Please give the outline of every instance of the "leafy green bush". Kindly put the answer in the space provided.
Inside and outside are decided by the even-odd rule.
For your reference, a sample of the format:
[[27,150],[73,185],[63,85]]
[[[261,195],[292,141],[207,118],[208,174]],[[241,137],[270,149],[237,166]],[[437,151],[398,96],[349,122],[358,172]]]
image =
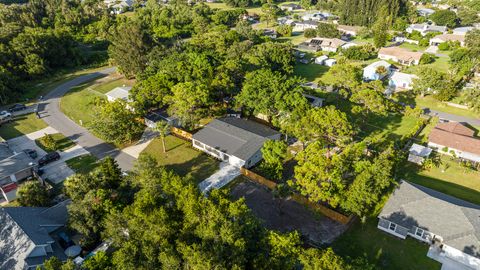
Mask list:
[[318,32],[314,29],[305,29],[304,33],[304,37],[308,38],[312,38],[316,37],[317,33]]
[[44,134],[46,135],[39,139],[39,140],[45,150],[49,151],[53,151],[57,150],[57,142],[53,137],[51,134]]

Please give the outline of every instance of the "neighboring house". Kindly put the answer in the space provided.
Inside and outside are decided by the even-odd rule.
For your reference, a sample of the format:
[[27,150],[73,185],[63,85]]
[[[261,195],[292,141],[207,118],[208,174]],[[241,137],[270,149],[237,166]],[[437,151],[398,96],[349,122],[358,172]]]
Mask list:
[[326,59],[327,60],[329,57],[325,55],[321,55],[323,56],[316,57],[314,63],[316,64],[323,65]]
[[469,27],[463,27],[455,28],[454,27],[453,32],[452,34],[457,35],[465,35],[470,31],[475,29],[476,27],[471,26]]
[[126,102],[130,102],[129,95],[129,93],[132,88],[132,87],[127,86],[123,86],[121,87],[117,87],[110,91],[105,94],[106,95],[109,102],[112,102],[118,99],[124,100]]
[[325,60],[324,64],[329,67],[331,67],[337,63],[337,60],[332,58],[328,58],[330,59]]
[[321,98],[307,94],[303,94],[303,95],[307,100],[312,107],[322,107],[323,105],[324,100],[325,99]]
[[276,39],[277,37],[277,32],[273,29],[264,29],[263,31],[263,35],[268,37],[272,39]]
[[337,31],[338,30],[343,34],[350,37],[352,36],[356,36],[358,33],[358,32],[363,28],[358,26],[342,25],[338,25],[337,27]]
[[261,149],[265,141],[270,140],[279,140],[281,136],[280,133],[268,127],[253,121],[240,118],[228,117],[213,120],[202,129],[193,135],[192,140],[193,147],[209,154],[221,160],[229,163],[233,166],[250,168],[260,161],[262,157]]
[[480,138],[474,136],[475,132],[473,129],[469,128],[458,122],[447,122],[445,123],[440,123],[430,132],[428,146],[438,149],[438,153],[449,154],[455,153],[456,157],[473,161],[480,162]]
[[334,38],[314,38],[307,42],[304,42],[298,45],[298,48],[303,50],[316,52],[318,51],[337,52],[338,49],[345,44],[346,44],[346,42],[340,39]]
[[417,144],[414,143],[411,147],[409,151],[408,161],[415,163],[419,165],[422,165],[425,159],[429,157],[432,152],[432,149],[421,145]]
[[299,5],[294,3],[291,3],[282,5],[279,6],[281,10],[292,11],[301,9],[303,8]]
[[313,20],[318,22],[319,21],[327,20],[330,15],[331,17],[331,14],[319,12],[315,12],[313,13],[309,13],[302,16],[302,20],[307,21]]
[[462,47],[465,46],[465,35],[449,34],[440,34],[442,35],[438,35],[430,39],[429,44],[432,46],[437,46],[442,43],[447,42],[458,42]]
[[399,47],[394,46],[396,47],[384,47],[379,50],[378,54],[378,58],[384,60],[391,60],[398,63],[405,65],[418,65],[423,54],[424,53],[410,51],[406,49]]
[[131,9],[133,6],[133,0],[104,0],[104,2],[109,9],[110,9],[112,14],[120,14],[126,11]]
[[395,90],[396,91],[406,90],[410,90],[414,87],[412,85],[413,83],[413,79],[418,78],[418,76],[411,74],[403,73],[398,71],[394,71],[391,76],[389,80],[389,87]]
[[33,160],[26,153],[22,152],[16,154],[11,151],[6,143],[0,143],[0,188],[3,198],[0,198],[0,203],[6,202],[7,203],[15,199],[16,199],[16,193],[18,185],[18,182],[34,176],[34,172],[36,165]]
[[480,269],[480,206],[450,196],[428,188],[405,181],[402,181],[384,206],[379,216],[378,229],[403,239],[409,236],[430,245],[427,256],[444,264],[442,269]]
[[65,228],[68,216],[67,207],[71,200],[67,200],[49,208],[45,207],[5,207],[0,208],[0,240],[0,269],[16,270],[33,269],[43,265],[44,261],[54,256],[62,261],[66,261],[67,257],[64,251],[68,246],[68,239]]
[[427,8],[417,8],[417,11],[418,15],[422,16],[427,17],[433,14],[434,12],[435,14],[435,10]]
[[170,126],[178,127],[179,125],[179,119],[176,117],[168,115],[168,114],[165,109],[159,109],[151,111],[145,116],[144,120],[146,126],[153,129],[159,121],[163,121],[167,122]]
[[302,32],[306,30],[307,29],[317,29],[318,25],[318,21],[310,20],[304,20],[306,21],[296,22],[294,24],[293,31],[298,32]]
[[287,17],[281,17],[277,19],[277,23],[280,25],[286,25],[293,26],[295,25],[295,21],[289,16],[285,16]]
[[428,33],[435,32],[446,33],[448,29],[447,28],[446,26],[442,26],[430,25],[425,23],[423,24],[412,24],[407,27],[406,32],[411,33],[415,32],[413,31],[418,31],[423,36],[427,35]]
[[[387,62],[382,60],[383,61],[378,61],[371,64],[367,66],[363,69],[363,79],[366,81],[381,80],[387,76],[391,74],[391,64]],[[386,72],[382,74],[377,72],[380,67],[384,67],[386,71]]]

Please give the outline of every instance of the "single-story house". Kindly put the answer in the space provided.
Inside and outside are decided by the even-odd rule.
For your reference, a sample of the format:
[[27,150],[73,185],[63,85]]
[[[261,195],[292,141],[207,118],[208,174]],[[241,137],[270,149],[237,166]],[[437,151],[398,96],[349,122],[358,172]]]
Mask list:
[[294,3],[287,3],[289,4],[280,5],[279,7],[281,10],[292,11],[300,9],[301,9],[303,8],[299,5]]
[[51,207],[4,207],[0,208],[0,240],[0,269],[6,269],[19,270],[30,269],[34,270],[43,265],[44,261],[54,256],[63,261],[67,261],[67,256],[65,250],[68,246],[65,240],[66,236],[65,229],[68,215],[67,206],[70,202],[69,199]]
[[307,29],[317,29],[318,25],[318,21],[312,20],[303,20],[305,21],[298,22],[298,21],[294,23],[293,31],[296,32],[302,32],[306,30]]
[[[367,66],[363,69],[363,79],[366,81],[381,80],[387,76],[391,74],[391,64],[387,62],[382,60],[383,61],[378,61],[371,64]],[[385,68],[386,72],[382,74],[383,73],[378,73],[378,69],[381,67]]]
[[435,14],[435,10],[427,8],[417,8],[417,11],[418,15],[422,16],[427,17],[433,14],[434,12]]
[[423,36],[427,35],[428,33],[433,32],[447,33],[447,29],[448,30],[446,26],[437,26],[424,23],[422,24],[412,24],[407,27],[406,32],[409,33],[413,33],[414,31],[418,31]]
[[117,87],[110,91],[105,94],[107,96],[107,100],[110,102],[112,102],[118,99],[125,100],[123,101],[130,102],[129,95],[129,93],[132,88],[132,87],[127,86],[123,86],[121,87]]
[[363,28],[359,26],[341,25],[337,25],[337,30],[338,30],[343,34],[349,36],[355,36],[359,33],[358,32]]
[[379,215],[378,229],[403,239],[409,236],[430,245],[427,256],[444,264],[445,269],[480,269],[480,206],[450,196],[428,188],[402,180],[399,186],[389,198]]
[[462,48],[465,44],[465,35],[449,34],[440,34],[442,35],[438,35],[430,39],[429,44],[432,46],[437,46],[442,43],[451,41],[452,42],[458,42]]
[[325,60],[325,63],[324,61],[325,66],[331,67],[337,63],[337,60],[332,58],[328,58],[330,59]]
[[347,49],[353,47],[359,46],[359,44],[351,42],[348,42],[341,46],[342,49]]
[[326,59],[327,60],[329,57],[325,55],[321,55],[323,56],[316,57],[314,63],[316,64],[323,65]]
[[417,144],[414,143],[409,150],[409,152],[408,161],[421,165],[425,159],[429,157],[433,150],[431,148],[427,147]]
[[178,118],[174,116],[170,116],[166,111],[165,109],[159,109],[151,111],[145,116],[144,120],[146,126],[150,128],[155,128],[157,122],[161,121],[165,121],[166,122],[171,126],[177,127],[180,125],[179,120]]
[[399,63],[405,65],[418,65],[423,54],[422,52],[415,52],[399,47],[396,46],[392,47],[384,47],[379,50],[378,54],[378,58],[384,60],[391,60]]
[[285,16],[287,17],[281,17],[277,19],[277,23],[280,25],[286,25],[293,26],[295,25],[295,21],[289,16]]
[[437,152],[450,155],[452,151],[456,157],[469,160],[476,162],[480,162],[480,138],[474,136],[475,132],[474,130],[458,122],[447,122],[445,123],[440,123],[430,132],[428,146],[438,149]]
[[321,98],[307,94],[304,93],[303,96],[305,97],[312,107],[322,107],[323,105],[324,100],[325,99]]
[[418,78],[418,76],[411,74],[403,73],[398,71],[394,71],[391,76],[389,80],[389,86],[397,91],[400,90],[410,90],[414,87],[412,85],[413,83],[413,79]]
[[133,0],[104,0],[105,5],[110,9],[112,14],[120,14],[132,8],[133,6]]
[[261,149],[265,141],[270,140],[279,140],[281,136],[280,133],[264,125],[250,120],[231,117],[227,117],[213,120],[202,129],[192,136],[192,141],[193,147],[209,154],[221,160],[229,163],[233,166],[250,168],[260,161],[262,157]]
[[454,27],[453,32],[452,34],[457,35],[465,35],[470,31],[475,29],[477,27],[470,26],[468,27],[461,27],[455,28]]
[[334,38],[314,38],[309,41],[305,42],[304,42],[298,45],[298,48],[304,50],[316,52],[321,50],[322,51],[333,52],[337,52],[338,49],[345,44],[346,44],[346,42],[340,39]]
[[263,31],[263,35],[268,37],[272,39],[276,39],[277,37],[277,32],[273,29],[264,29]]
[[307,21],[311,20],[319,22],[317,21],[320,21],[327,20],[330,14],[326,13],[319,12],[315,12],[313,13],[308,13],[302,16],[302,20]]

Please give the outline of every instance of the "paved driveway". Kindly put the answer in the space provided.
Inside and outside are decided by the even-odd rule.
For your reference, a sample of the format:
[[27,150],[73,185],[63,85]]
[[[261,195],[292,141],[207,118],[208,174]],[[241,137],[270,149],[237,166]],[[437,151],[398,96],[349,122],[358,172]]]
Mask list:
[[240,168],[232,165],[226,162],[220,162],[220,169],[209,177],[200,183],[199,184],[199,188],[201,192],[206,193],[214,188],[218,189],[226,185],[236,178],[236,177],[240,175]]
[[61,97],[64,95],[73,87],[99,77],[113,73],[117,69],[113,68],[108,68],[103,70],[78,77],[60,85],[45,96],[43,101],[39,104],[38,110],[43,120],[50,126],[54,128],[76,143],[81,146],[90,153],[99,159],[109,156],[114,157],[122,170],[127,171],[132,169],[135,161],[135,158],[130,155],[119,150],[112,145],[107,143],[91,134],[88,130],[80,126],[71,120],[61,112],[59,105]]

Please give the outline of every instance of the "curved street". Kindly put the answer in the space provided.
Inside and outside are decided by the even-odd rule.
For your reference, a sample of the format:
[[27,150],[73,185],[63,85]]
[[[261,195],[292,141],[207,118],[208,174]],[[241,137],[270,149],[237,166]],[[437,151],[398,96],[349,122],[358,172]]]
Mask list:
[[45,96],[43,101],[39,102],[38,109],[41,117],[47,124],[63,134],[70,139],[81,146],[95,157],[101,159],[107,156],[111,156],[116,160],[123,171],[128,171],[132,169],[135,161],[135,158],[121,151],[111,144],[107,143],[91,134],[87,129],[81,126],[70,119],[60,110],[60,98],[64,95],[73,87],[99,77],[110,74],[116,71],[116,68],[112,67],[95,72],[80,76],[60,85],[55,88]]

